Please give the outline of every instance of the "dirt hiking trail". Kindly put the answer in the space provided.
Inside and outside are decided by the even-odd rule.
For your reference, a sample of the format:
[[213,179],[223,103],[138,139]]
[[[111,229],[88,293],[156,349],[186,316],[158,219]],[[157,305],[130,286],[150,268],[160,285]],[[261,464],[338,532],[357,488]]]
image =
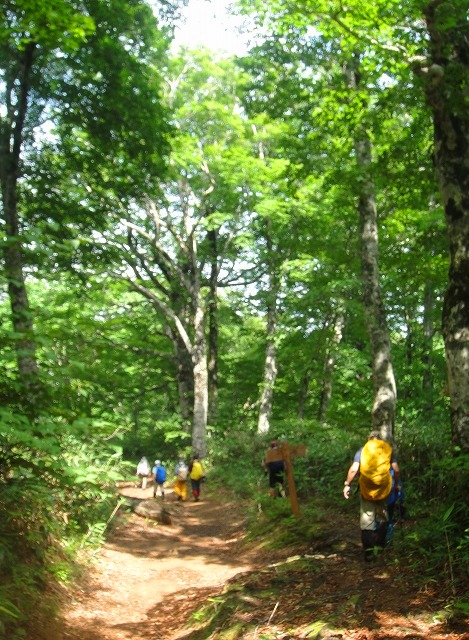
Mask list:
[[[411,570],[391,565],[390,558],[380,558],[374,563],[365,563],[361,556],[357,523],[349,520],[334,523],[334,531],[306,543],[303,549],[266,550],[259,539],[246,545],[243,513],[238,504],[222,504],[204,494],[200,502],[178,502],[169,490],[164,505],[172,524],[157,524],[152,518],[130,513],[121,514],[94,565],[64,599],[60,621],[45,633],[30,636],[29,640],[237,640],[288,640],[298,638],[329,640],[469,640],[467,621],[451,621],[444,614],[444,600],[434,581],[414,583]],[[225,605],[215,601],[214,611],[220,618],[209,628],[203,629],[191,615],[210,599],[221,594],[228,583],[230,590]],[[152,498],[152,488],[145,490],[129,487],[120,492],[155,514],[161,511],[161,498]]]
[[[179,638],[173,632],[200,603],[220,589],[231,577],[250,568],[249,561],[239,557],[238,551],[244,532],[244,524],[234,510],[210,500],[178,502],[172,491],[167,489],[164,504],[159,497],[153,500],[152,487],[145,490],[130,487],[119,490],[123,496],[139,501],[150,517],[127,513],[119,517],[94,566],[71,595],[71,599],[62,612],[63,628],[54,630],[53,640],[144,640]],[[156,520],[163,506],[171,519],[171,525],[159,524]]]

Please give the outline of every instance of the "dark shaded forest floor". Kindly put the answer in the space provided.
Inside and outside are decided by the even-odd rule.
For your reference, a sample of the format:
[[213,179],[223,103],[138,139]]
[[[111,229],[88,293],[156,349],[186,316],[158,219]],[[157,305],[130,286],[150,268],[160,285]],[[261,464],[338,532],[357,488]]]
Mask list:
[[177,503],[173,494],[168,493],[164,508],[173,520],[171,525],[157,524],[151,514],[160,514],[161,502],[152,498],[152,489],[126,488],[122,493],[141,502],[149,517],[128,512],[120,515],[108,540],[91,568],[76,586],[61,595],[61,614],[58,620],[31,631],[30,640],[290,640],[299,638],[355,640],[469,640],[468,620],[448,616],[447,596],[442,585],[433,580],[426,581],[410,566],[396,560],[395,552],[387,551],[370,564],[362,559],[356,519],[334,512],[329,525],[304,544],[274,550],[266,547],[263,535],[248,541],[242,507],[236,503],[221,503],[206,494],[200,502]]

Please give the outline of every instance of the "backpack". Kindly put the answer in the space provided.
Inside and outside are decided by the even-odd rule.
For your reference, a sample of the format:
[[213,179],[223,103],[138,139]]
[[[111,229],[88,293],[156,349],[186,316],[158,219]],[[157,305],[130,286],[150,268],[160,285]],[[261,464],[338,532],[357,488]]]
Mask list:
[[162,483],[166,481],[166,471],[164,467],[160,466],[159,465],[156,469],[156,482],[158,483]]
[[177,479],[183,481],[187,479],[188,471],[188,467],[184,464],[179,464],[177,468]]
[[142,458],[138,464],[137,469],[137,475],[144,476],[149,476],[147,475],[151,472],[150,466],[146,458]]
[[359,484],[361,493],[364,499],[372,501],[376,501],[384,499],[388,497],[391,491],[392,483],[392,478],[390,473],[392,450],[391,445],[385,441],[380,439],[372,439],[365,444],[361,452],[360,459],[360,471]]
[[191,479],[196,480],[196,481],[201,479],[202,478],[204,474],[202,466],[200,462],[196,461],[194,461],[192,467],[192,469],[190,475]]
[[270,471],[275,472],[283,472],[284,470],[284,461],[282,460],[277,460],[279,461],[270,462],[268,463],[268,467]]

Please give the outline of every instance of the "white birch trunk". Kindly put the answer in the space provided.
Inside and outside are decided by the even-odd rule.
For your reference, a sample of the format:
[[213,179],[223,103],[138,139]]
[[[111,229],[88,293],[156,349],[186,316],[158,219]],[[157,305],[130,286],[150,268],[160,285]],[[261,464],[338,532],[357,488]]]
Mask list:
[[362,131],[362,137],[356,142],[357,160],[362,178],[359,202],[361,253],[363,292],[363,299],[371,346],[374,396],[372,410],[372,428],[379,431],[382,436],[389,439],[393,437],[396,405],[396,388],[391,356],[391,345],[385,310],[381,294],[378,258],[378,235],[377,214],[373,183],[369,173],[371,161],[371,145],[367,133]]
[[[383,437],[389,439],[393,437],[396,408],[396,387],[391,357],[391,344],[385,309],[381,294],[379,264],[378,258],[379,254],[377,211],[373,180],[371,175],[372,155],[371,144],[368,131],[362,126],[355,139],[355,147],[360,178],[359,193],[360,242],[363,295],[363,301],[370,342],[372,359],[372,376],[374,395],[372,410],[372,428],[380,432]],[[357,90],[360,79],[358,58],[350,60],[344,71],[348,86],[352,90]]]
[[258,420],[258,427],[257,431],[260,435],[268,433],[270,429],[270,420],[272,412],[274,387],[277,375],[277,366],[276,362],[277,354],[275,339],[277,316],[276,291],[274,287],[272,299],[268,309],[267,328],[267,341],[264,371],[264,377],[260,399],[260,404]]
[[206,456],[207,449],[206,442],[206,435],[208,404],[208,382],[207,349],[205,331],[205,314],[203,310],[199,293],[197,297],[198,302],[194,318],[194,343],[192,351],[192,355],[194,378],[194,408],[193,417],[192,440],[193,452],[198,454],[202,458]]

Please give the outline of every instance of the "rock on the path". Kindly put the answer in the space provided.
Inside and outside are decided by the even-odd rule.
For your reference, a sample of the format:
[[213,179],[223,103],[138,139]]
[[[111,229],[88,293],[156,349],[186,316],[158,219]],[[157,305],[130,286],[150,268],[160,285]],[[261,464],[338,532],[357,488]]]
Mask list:
[[152,500],[145,500],[143,501],[133,501],[132,508],[135,513],[140,516],[156,520],[158,523],[162,524],[171,525],[172,521],[171,514],[168,509]]

